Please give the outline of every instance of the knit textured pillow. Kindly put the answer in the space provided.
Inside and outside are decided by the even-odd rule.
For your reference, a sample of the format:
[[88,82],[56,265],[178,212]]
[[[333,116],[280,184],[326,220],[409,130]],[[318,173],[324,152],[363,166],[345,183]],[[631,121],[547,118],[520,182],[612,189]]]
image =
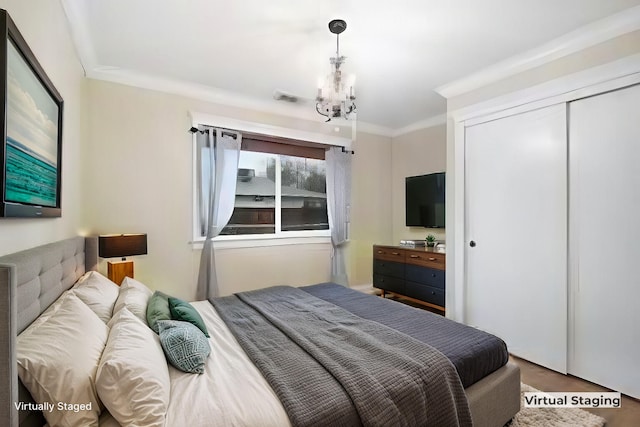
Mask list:
[[159,320],[157,323],[159,330],[159,336],[161,345],[170,364],[183,372],[203,374],[206,361],[211,351],[208,340],[200,329],[190,323],[185,321],[165,320]]

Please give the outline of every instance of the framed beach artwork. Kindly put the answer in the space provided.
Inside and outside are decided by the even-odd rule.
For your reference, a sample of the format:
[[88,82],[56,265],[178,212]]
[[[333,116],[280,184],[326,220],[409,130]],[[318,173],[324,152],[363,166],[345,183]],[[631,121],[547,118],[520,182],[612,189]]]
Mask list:
[[61,217],[62,127],[63,100],[42,68],[7,12],[0,9],[0,74],[2,78],[0,85],[0,96],[4,99],[0,106],[0,115],[4,137],[3,148],[0,154],[0,164],[2,168],[0,179],[2,198],[0,202],[0,217]]

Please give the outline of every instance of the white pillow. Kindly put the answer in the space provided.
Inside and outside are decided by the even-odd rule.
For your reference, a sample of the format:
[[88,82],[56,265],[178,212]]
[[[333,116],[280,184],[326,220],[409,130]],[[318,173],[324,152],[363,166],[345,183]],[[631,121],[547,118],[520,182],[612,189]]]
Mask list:
[[125,307],[118,311],[112,319],[108,342],[102,356],[97,373],[96,388],[102,402],[116,420],[123,426],[164,426],[170,394],[170,381],[167,363],[157,335]]
[[[17,337],[17,353],[18,375],[37,403],[53,403],[54,411],[43,411],[48,424],[52,426],[97,426],[101,409],[95,386],[96,373],[99,361],[107,340],[109,329],[78,297],[72,294],[67,294],[48,317],[37,320]],[[59,410],[58,402],[72,404],[86,404],[86,410]]]
[[146,285],[139,281],[130,277],[125,277],[122,282],[121,287],[125,288],[129,287],[139,289],[139,290],[152,293],[152,292],[149,287],[146,286]]
[[43,322],[47,319],[52,315],[58,311],[64,301],[68,296],[73,295],[73,293],[70,289],[65,291],[42,313],[34,320],[30,326],[35,326],[35,325]]
[[113,316],[124,307],[128,308],[130,312],[140,319],[147,326],[146,314],[148,302],[153,293],[146,285],[134,279],[127,277],[126,276],[120,287],[120,292],[115,304],[113,311]]
[[80,278],[74,286],[72,290],[87,306],[95,312],[98,317],[106,323],[111,319],[115,303],[119,295],[120,288],[113,282],[101,274],[95,271],[90,271]]

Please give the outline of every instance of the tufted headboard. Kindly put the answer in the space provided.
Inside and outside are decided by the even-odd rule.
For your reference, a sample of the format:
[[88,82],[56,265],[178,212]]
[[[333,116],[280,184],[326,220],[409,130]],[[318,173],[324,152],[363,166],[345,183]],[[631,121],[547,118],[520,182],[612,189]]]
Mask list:
[[20,413],[20,420],[14,403],[30,397],[24,395],[19,386],[15,348],[17,335],[29,325],[66,290],[69,289],[87,270],[96,270],[98,261],[97,237],[75,237],[0,257],[0,360],[4,363],[0,363],[0,425],[15,427],[28,424],[28,420],[22,418],[29,415]]

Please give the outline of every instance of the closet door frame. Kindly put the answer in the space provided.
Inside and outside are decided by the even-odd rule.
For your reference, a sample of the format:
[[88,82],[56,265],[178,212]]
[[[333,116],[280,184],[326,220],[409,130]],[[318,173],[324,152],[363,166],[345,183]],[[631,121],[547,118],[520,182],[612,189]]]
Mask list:
[[447,218],[447,246],[453,249],[446,271],[447,283],[446,304],[448,308],[446,316],[454,320],[465,323],[466,291],[467,284],[465,250],[468,243],[466,239],[467,233],[465,221],[466,212],[465,203],[465,127],[553,105],[572,101],[640,83],[640,55],[634,55],[632,59],[619,61],[555,80],[541,85],[468,107],[458,111],[450,112],[447,125],[448,134],[453,133],[447,154],[452,156],[453,162],[448,164],[447,171],[453,170],[453,177],[449,176],[447,182],[447,211],[451,212]]

